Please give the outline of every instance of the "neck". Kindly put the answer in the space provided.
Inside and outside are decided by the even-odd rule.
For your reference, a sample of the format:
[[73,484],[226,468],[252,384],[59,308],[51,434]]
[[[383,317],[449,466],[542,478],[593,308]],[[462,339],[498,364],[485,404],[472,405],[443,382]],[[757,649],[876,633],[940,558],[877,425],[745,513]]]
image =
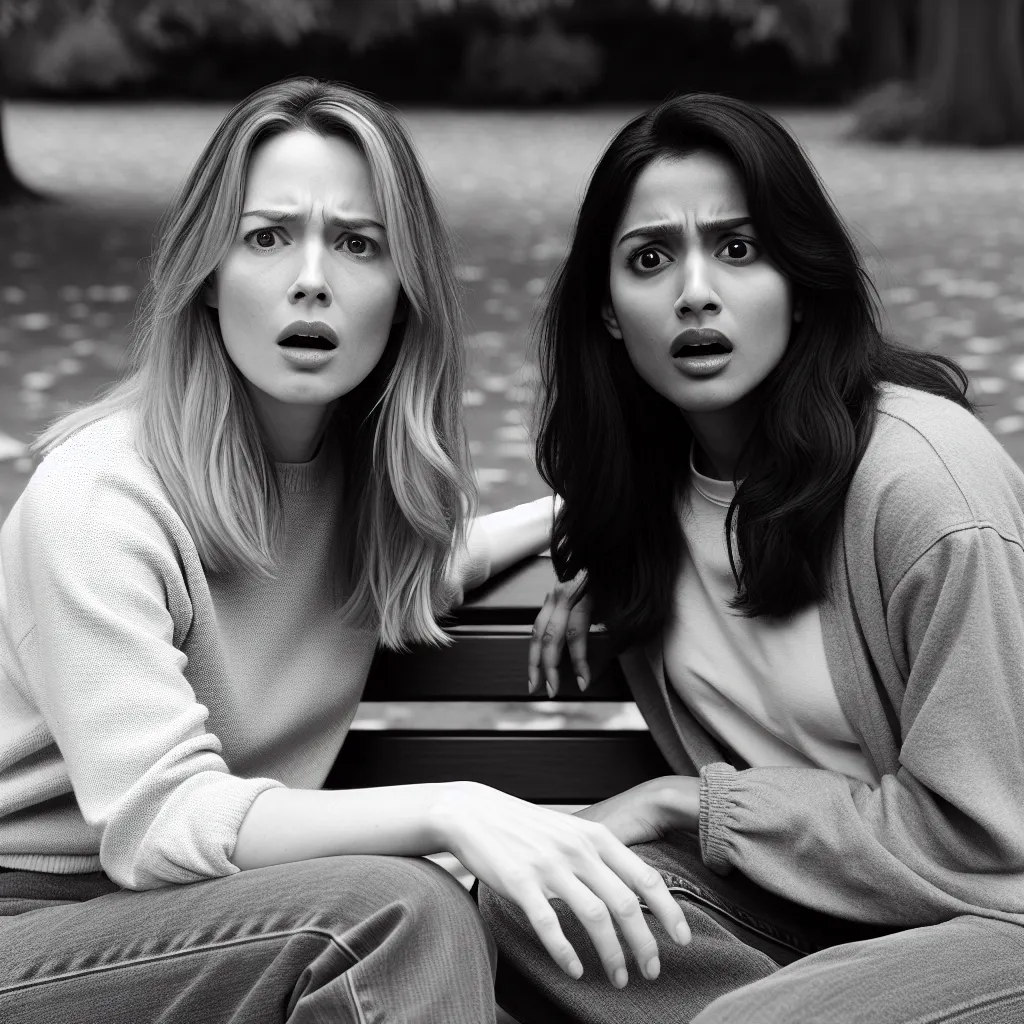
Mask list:
[[719,480],[734,481],[742,468],[739,464],[740,455],[750,436],[755,421],[751,411],[733,406],[726,409],[713,411],[683,412],[698,443],[694,458],[695,469],[703,475]]
[[272,460],[279,463],[306,463],[314,457],[325,432],[328,421],[336,403],[325,405],[311,405],[282,402],[250,387],[254,408],[262,430],[266,446]]

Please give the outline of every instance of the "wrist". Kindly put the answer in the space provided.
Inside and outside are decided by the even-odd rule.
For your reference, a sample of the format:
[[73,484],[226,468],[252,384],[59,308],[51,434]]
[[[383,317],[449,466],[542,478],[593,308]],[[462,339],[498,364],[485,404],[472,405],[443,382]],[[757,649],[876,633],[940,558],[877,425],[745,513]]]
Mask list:
[[685,776],[666,776],[653,780],[649,783],[650,791],[648,797],[660,821],[670,830],[679,830],[695,833],[699,826],[700,798],[700,778]]
[[471,816],[468,812],[469,798],[472,791],[480,786],[476,783],[464,781],[430,784],[431,794],[428,803],[426,817],[427,829],[433,844],[440,850],[457,854],[470,821]]

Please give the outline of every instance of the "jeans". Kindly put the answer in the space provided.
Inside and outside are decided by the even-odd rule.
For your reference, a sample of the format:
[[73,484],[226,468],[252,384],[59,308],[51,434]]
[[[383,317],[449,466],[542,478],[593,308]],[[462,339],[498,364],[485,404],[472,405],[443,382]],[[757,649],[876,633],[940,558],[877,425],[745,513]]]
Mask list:
[[424,859],[345,855],[246,871],[224,878],[146,891],[123,891],[102,873],[71,876],[0,870],[0,1020],[6,1024],[262,1024],[276,1021],[426,1024],[494,1022],[494,948],[470,895],[446,871]]
[[763,890],[737,871],[721,878],[704,866],[695,840],[684,836],[677,841],[643,844],[632,849],[659,870],[685,912],[693,937],[688,947],[677,946],[651,914],[645,916],[659,946],[661,976],[648,983],[626,950],[630,981],[623,991],[611,986],[584,928],[560,901],[553,901],[565,934],[580,956],[585,974],[578,982],[567,977],[548,956],[517,907],[480,885],[479,907],[499,946],[498,1001],[523,1024],[590,1024],[892,1024],[1020,1024],[1024,1019],[1024,927],[968,915],[936,925],[898,930],[844,920],[821,914]]

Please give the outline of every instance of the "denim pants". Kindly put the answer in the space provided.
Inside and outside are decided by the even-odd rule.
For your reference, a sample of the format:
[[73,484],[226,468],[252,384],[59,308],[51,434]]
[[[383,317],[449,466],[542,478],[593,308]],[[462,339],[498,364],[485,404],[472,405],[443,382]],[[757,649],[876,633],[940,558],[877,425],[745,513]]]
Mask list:
[[645,915],[660,949],[660,978],[648,983],[626,949],[630,980],[625,990],[612,987],[584,929],[559,901],[553,901],[565,934],[581,957],[585,974],[578,982],[567,977],[553,962],[533,934],[520,910],[482,885],[478,895],[482,913],[499,946],[498,999],[522,1024],[578,1022],[620,1024],[948,1024],[1021,1024],[1024,1020],[1024,927],[969,915],[932,926],[895,930],[843,920],[815,912],[761,889],[737,871],[721,878],[703,865],[695,839],[681,837],[678,841],[643,844],[632,849],[658,869],[685,912],[693,938],[685,948],[675,944],[651,913]]
[[122,890],[102,874],[67,876],[0,870],[0,1020],[6,1024],[266,1024],[280,1021],[367,1024],[494,1023],[495,1013],[493,981],[494,947],[469,894],[447,871],[424,859],[346,855],[241,872],[224,878],[146,891]]

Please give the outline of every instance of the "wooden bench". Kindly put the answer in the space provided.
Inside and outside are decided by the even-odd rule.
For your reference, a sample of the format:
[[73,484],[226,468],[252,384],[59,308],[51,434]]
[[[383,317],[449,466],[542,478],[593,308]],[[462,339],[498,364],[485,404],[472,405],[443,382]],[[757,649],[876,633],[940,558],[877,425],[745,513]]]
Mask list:
[[[644,780],[671,772],[646,730],[568,729],[564,730],[448,729],[351,730],[324,787],[349,788],[469,779],[480,782],[541,804],[588,804],[620,792]],[[540,556],[523,561],[469,594],[449,629],[457,642],[445,649],[421,647],[402,655],[381,650],[373,662],[364,701],[547,701],[546,691],[532,697],[527,691],[530,631],[543,600],[556,581],[549,557]],[[587,647],[592,681],[585,694],[579,691],[567,652],[562,653],[560,701],[628,701],[632,699],[616,658],[612,658],[606,635],[592,627]]]
[[[494,729],[352,729],[325,784],[325,788],[349,788],[461,780],[477,781],[539,804],[589,804],[671,771],[647,731],[614,729],[512,730]],[[363,700],[376,702],[463,701],[547,701],[543,687],[537,696],[528,694],[528,652],[532,623],[556,579],[549,557],[536,557],[520,563],[469,594],[448,628],[457,641],[443,650],[423,646],[401,655],[379,650],[372,666]],[[587,641],[592,683],[584,694],[579,691],[567,652],[562,653],[559,701],[632,701],[631,694],[604,632],[593,628]],[[496,990],[501,1004],[520,989],[523,981],[505,964],[500,964]],[[532,1018],[517,1019],[498,1007],[497,1024],[518,1024]]]

